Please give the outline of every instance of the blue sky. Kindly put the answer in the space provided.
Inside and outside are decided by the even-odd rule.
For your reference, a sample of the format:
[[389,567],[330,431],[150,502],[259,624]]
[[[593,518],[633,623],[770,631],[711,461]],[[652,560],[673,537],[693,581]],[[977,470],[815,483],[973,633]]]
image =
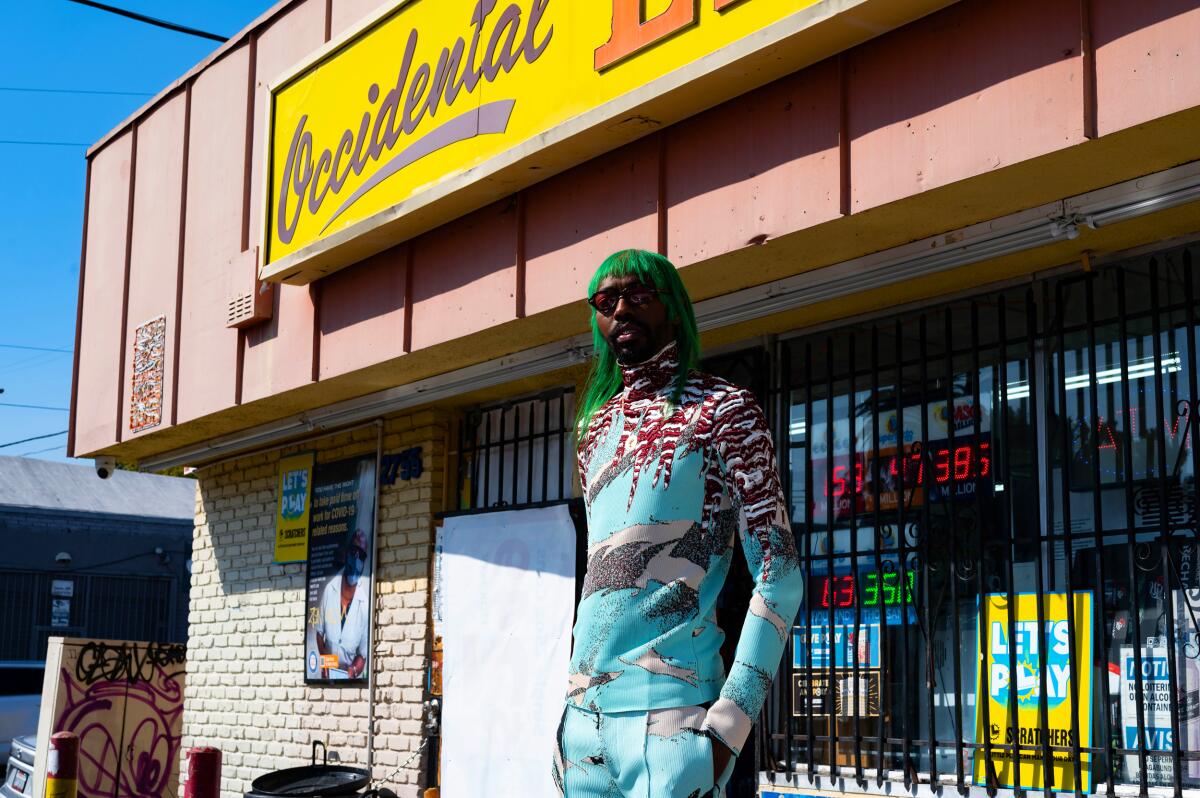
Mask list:
[[[15,404],[59,408],[69,407],[85,171],[85,146],[97,140],[216,47],[217,42],[160,29],[63,0],[0,0],[0,11],[8,31],[0,56],[0,158],[5,178],[0,189],[0,389],[0,454],[65,460],[65,434],[10,447],[10,442],[67,430],[68,414],[62,411],[11,407]],[[105,3],[226,36],[233,35],[270,6],[272,0],[104,0]],[[28,88],[140,93],[136,94],[78,94],[13,91]],[[61,145],[2,143],[11,141],[65,143]],[[17,347],[39,347],[58,351],[42,351]]]

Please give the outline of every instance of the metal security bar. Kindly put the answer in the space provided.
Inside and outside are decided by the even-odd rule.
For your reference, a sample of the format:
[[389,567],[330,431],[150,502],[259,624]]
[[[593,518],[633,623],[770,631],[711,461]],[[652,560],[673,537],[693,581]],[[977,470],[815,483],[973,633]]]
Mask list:
[[[105,639],[165,642],[186,642],[186,626],[180,623],[175,604],[178,588],[176,580],[170,577],[114,576],[65,572],[55,573],[21,570],[0,570],[0,660],[44,660],[49,636],[84,636]],[[54,612],[55,595],[52,589],[55,582],[69,582],[72,587],[70,598],[60,604],[60,615]]]
[[831,775],[868,790],[892,781],[960,792],[1149,794],[1153,787],[1177,795],[1200,784],[1200,547],[1196,525],[1200,464],[1194,419],[1197,397],[1196,250],[1183,247],[1085,272],[776,344],[765,404],[779,432],[779,454],[802,566],[806,594],[757,733],[764,769],[795,785]]
[[575,467],[573,422],[574,414],[574,388],[564,387],[545,392],[536,396],[476,409],[467,413],[461,422],[456,507],[461,511],[526,507],[571,499]]

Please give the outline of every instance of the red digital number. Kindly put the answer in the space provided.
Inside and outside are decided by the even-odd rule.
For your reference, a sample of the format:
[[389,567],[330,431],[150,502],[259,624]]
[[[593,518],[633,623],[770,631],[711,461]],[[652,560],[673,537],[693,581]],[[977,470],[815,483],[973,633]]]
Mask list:
[[821,608],[850,608],[854,606],[856,585],[854,576],[850,575],[825,577],[821,601]]
[[934,465],[935,467],[935,479],[938,484],[945,484],[950,480],[949,449],[942,449],[936,453]]

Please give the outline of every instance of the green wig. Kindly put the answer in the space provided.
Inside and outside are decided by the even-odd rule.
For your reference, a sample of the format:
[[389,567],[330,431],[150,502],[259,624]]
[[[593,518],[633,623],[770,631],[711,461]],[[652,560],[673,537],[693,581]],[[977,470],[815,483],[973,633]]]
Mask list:
[[[660,254],[642,250],[629,249],[614,253],[604,260],[591,279],[586,293],[589,297],[595,293],[602,282],[611,277],[636,277],[643,285],[655,287],[668,313],[668,318],[675,326],[680,368],[676,377],[670,402],[678,405],[687,381],[688,371],[698,366],[700,354],[699,335],[691,300],[673,264]],[[578,441],[582,441],[583,435],[594,413],[623,388],[621,368],[608,342],[600,333],[596,318],[596,311],[592,308],[591,319],[593,354],[589,373],[577,404],[575,422]]]

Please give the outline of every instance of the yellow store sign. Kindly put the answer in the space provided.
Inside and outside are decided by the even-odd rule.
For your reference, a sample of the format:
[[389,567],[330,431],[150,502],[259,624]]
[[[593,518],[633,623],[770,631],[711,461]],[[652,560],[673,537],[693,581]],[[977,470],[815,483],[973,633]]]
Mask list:
[[[869,35],[917,17],[952,0],[424,0],[406,0],[328,47],[271,87],[263,277],[303,283],[348,264],[350,256],[334,251],[348,248],[356,258],[460,214],[568,166],[841,49]],[[840,21],[834,36],[816,30]],[[389,235],[362,236],[389,227]],[[638,115],[653,109],[656,119]],[[720,73],[721,82],[703,82]]]
[[[1039,613],[1037,594],[1016,594],[1013,608],[1007,594],[988,594],[980,604],[977,683],[976,721],[974,777],[977,784],[986,785],[989,760],[982,745],[987,738],[994,747],[989,756],[999,787],[1091,792],[1091,754],[1081,752],[1078,765],[1080,785],[1076,785],[1076,765],[1071,750],[1076,744],[1085,751],[1091,744],[1092,714],[1093,612],[1091,592],[1076,592],[1070,609],[1066,593],[1043,594]],[[1046,770],[1046,745],[1055,749],[1049,755],[1051,773]],[[1014,746],[1020,755],[1014,760]]]

